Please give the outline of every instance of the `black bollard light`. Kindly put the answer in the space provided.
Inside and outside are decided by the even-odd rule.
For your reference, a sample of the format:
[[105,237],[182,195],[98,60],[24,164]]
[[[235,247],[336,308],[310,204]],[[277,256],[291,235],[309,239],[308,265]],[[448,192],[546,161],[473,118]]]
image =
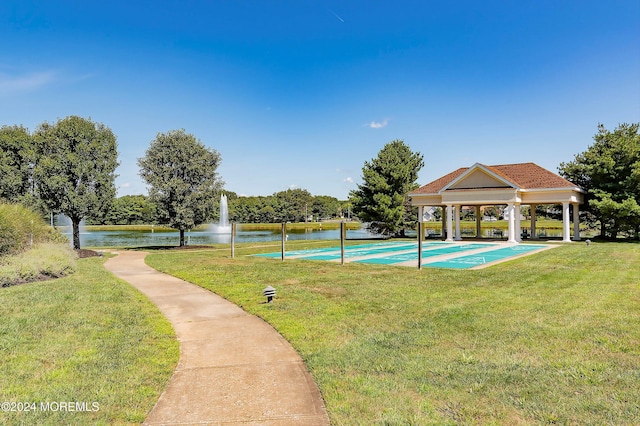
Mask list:
[[274,296],[275,298],[276,293],[276,289],[271,286],[267,286],[263,291],[263,295],[267,297],[267,303],[272,303],[273,299]]

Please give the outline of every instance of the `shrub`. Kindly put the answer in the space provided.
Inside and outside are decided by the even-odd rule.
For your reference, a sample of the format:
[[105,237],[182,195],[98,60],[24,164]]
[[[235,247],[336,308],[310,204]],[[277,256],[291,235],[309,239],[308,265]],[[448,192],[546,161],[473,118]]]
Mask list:
[[77,256],[69,246],[68,241],[57,231],[48,226],[39,214],[23,205],[0,203],[0,286],[3,287],[44,278],[54,278],[70,274],[75,271],[75,260]]
[[0,287],[4,287],[40,279],[55,278],[67,275],[75,272],[77,255],[70,247],[68,243],[41,243],[36,245],[30,250],[24,252],[13,256],[5,256],[0,264]]
[[47,225],[39,214],[30,209],[19,204],[14,204],[0,203],[0,258],[4,256],[20,253],[30,248],[34,245],[47,242],[64,242],[65,240],[61,234]]

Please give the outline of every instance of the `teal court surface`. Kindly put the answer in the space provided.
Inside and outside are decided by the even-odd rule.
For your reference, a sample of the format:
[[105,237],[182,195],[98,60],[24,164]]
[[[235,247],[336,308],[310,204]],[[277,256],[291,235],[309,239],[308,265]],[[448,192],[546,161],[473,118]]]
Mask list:
[[[422,242],[422,266],[426,268],[479,269],[518,257],[536,253],[556,246],[545,244],[516,244],[496,242]],[[345,246],[344,257],[345,262],[418,267],[418,242],[382,242]],[[313,249],[290,251],[285,252],[285,259],[321,260],[341,262],[341,251],[339,247]],[[281,259],[281,252],[254,255],[259,257],[276,258]]]

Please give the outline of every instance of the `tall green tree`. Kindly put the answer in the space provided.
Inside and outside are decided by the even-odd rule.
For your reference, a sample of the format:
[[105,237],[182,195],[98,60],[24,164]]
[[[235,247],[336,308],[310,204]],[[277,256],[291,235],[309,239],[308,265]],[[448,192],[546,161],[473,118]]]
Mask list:
[[301,222],[305,221],[305,215],[312,212],[312,205],[313,197],[307,190],[297,188],[295,189],[290,189],[276,193],[273,207],[276,209],[276,214],[280,219],[282,221]]
[[0,129],[0,198],[10,201],[21,201],[23,198],[32,194],[32,169],[34,162],[35,153],[33,149],[32,137],[28,129],[22,126],[2,126]]
[[326,218],[331,218],[337,216],[339,211],[341,211],[341,202],[337,198],[329,196],[324,196],[314,196],[312,204],[312,212],[315,218],[321,219]]
[[182,129],[157,134],[156,138],[152,141],[143,158],[138,159],[141,176],[149,186],[149,196],[156,205],[158,217],[160,222],[180,231],[180,247],[185,245],[184,232],[212,219],[217,197],[223,184],[216,171],[221,161],[221,156],[216,150],[208,148],[193,135]]
[[34,179],[37,194],[51,211],[65,214],[71,219],[73,231],[73,248],[80,249],[79,226],[81,220],[90,214],[94,216],[106,215],[115,197],[115,170],[119,164],[116,137],[110,129],[102,124],[77,116],[70,116],[52,124],[45,122],[36,129],[33,137],[36,153],[36,159],[34,169]]
[[594,143],[586,151],[576,155],[573,161],[560,164],[559,171],[562,176],[578,185],[587,191],[587,201],[586,210],[593,216],[593,222],[599,222],[601,237],[617,238],[619,232],[626,232],[638,238],[640,230],[640,123],[633,124],[621,124],[612,132],[607,130],[601,123],[598,127],[598,132],[594,137]]
[[424,165],[423,156],[418,152],[414,152],[401,140],[394,140],[383,147],[378,156],[365,164],[363,168],[363,183],[358,185],[358,189],[351,191],[350,198],[353,207],[353,211],[361,221],[368,223],[369,229],[380,234],[394,236],[403,236],[405,229],[414,227],[417,220],[417,209],[411,207],[408,193],[419,187],[417,180],[419,171]]

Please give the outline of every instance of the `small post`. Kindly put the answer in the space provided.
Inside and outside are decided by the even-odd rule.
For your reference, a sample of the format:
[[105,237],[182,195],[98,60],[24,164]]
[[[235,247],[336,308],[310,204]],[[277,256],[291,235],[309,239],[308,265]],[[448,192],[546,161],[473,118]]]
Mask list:
[[341,265],[344,265],[345,249],[346,226],[346,224],[343,219],[340,223],[340,237],[341,257]]
[[282,236],[281,249],[281,258],[283,262],[285,259],[285,251],[286,231],[286,222],[282,222],[282,228],[281,232]]
[[235,242],[236,224],[234,220],[231,224],[231,258],[233,259],[235,256]]
[[417,235],[418,239],[418,269],[421,270],[422,268],[422,247],[423,225],[422,221],[418,221],[418,231]]

